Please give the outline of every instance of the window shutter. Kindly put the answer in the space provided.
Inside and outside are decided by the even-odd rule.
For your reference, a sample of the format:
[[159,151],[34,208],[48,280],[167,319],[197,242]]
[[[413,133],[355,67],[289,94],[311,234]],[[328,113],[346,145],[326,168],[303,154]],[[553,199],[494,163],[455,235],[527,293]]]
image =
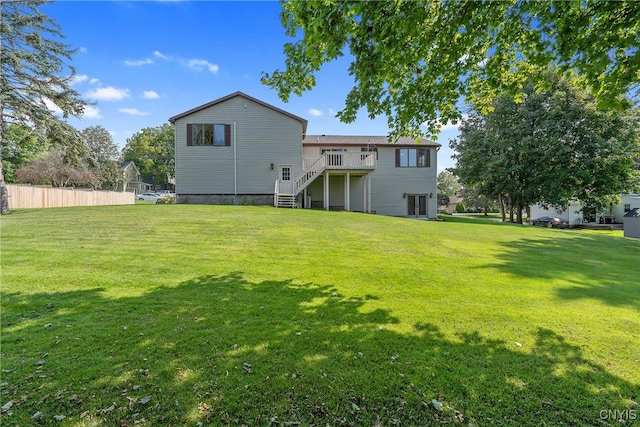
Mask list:
[[231,125],[229,124],[225,124],[225,128],[224,132],[225,132],[224,136],[225,146],[230,146],[231,144]]
[[186,144],[187,146],[191,146],[193,145],[192,134],[192,124],[187,124],[186,127],[186,137],[187,139]]
[[426,167],[431,167],[430,162],[430,156],[431,150],[429,149],[425,149],[426,153]]
[[400,167],[400,149],[395,149],[395,165],[396,167]]

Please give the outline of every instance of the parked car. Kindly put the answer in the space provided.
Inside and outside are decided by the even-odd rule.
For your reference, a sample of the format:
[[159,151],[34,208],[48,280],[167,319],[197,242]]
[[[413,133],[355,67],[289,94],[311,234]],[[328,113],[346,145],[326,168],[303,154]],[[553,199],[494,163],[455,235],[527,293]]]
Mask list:
[[163,197],[155,193],[141,193],[136,195],[136,199],[142,201],[154,201],[156,202]]
[[546,226],[550,228],[560,226],[563,222],[561,218],[556,217],[544,216],[543,216],[538,218],[531,221],[531,225],[538,226]]

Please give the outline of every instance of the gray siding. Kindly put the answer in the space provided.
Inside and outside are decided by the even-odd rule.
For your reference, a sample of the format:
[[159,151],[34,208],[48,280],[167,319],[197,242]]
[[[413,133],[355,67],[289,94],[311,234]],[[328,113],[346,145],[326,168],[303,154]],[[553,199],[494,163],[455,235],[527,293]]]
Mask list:
[[[395,166],[395,146],[378,146],[377,168],[371,174],[371,209],[378,214],[396,216],[407,216],[407,199],[402,197],[404,193],[425,195],[434,194],[431,199],[427,198],[427,217],[432,218],[437,218],[437,151],[435,147],[424,147],[430,149],[430,168],[400,168]],[[364,211],[364,181],[362,177],[351,176],[351,211]],[[344,205],[344,176],[332,176],[330,180],[330,206],[335,207]],[[322,206],[323,194],[323,179],[321,175],[308,187],[315,207]],[[304,155],[319,155],[322,148],[328,149],[333,147],[329,145],[322,147],[308,146],[304,147]],[[360,151],[360,146],[346,148],[349,151]]]
[[[273,194],[275,182],[278,178],[278,164],[293,164],[295,176],[300,172],[302,148],[301,149],[302,127],[301,122],[243,97],[237,96],[223,102],[175,120],[176,166],[176,195],[215,194],[245,194],[250,195]],[[187,123],[203,123],[232,124],[231,147],[212,146],[186,146],[186,127]],[[236,158],[236,179],[234,184],[234,150]],[[269,166],[274,163],[274,170]]]

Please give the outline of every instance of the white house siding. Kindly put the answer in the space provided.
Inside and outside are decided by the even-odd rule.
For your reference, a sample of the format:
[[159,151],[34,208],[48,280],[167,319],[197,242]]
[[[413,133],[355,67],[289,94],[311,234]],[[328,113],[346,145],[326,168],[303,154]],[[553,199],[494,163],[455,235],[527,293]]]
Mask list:
[[[236,96],[222,102],[179,118],[175,122],[176,162],[176,195],[183,200],[191,195],[273,195],[275,182],[278,178],[278,164],[286,164],[293,166],[295,176],[300,170],[302,150],[301,146],[302,132],[302,123],[297,120],[242,96]],[[189,123],[231,124],[231,146],[187,146],[185,126]],[[236,158],[235,164],[236,170],[234,182],[234,150]],[[192,200],[202,201],[202,198],[191,197]],[[273,171],[270,163],[274,164]]]
[[[640,208],[640,194],[626,194],[621,196],[621,203],[613,207],[612,212],[617,222],[622,223],[625,214],[631,210],[636,208]],[[625,211],[625,205],[628,205],[628,210]]]
[[[557,210],[553,208],[546,209],[538,205],[530,206],[530,216],[532,220],[542,216],[555,216],[572,225],[576,225],[581,224],[583,218],[582,205],[576,201],[572,201],[566,210]],[[597,215],[609,215],[613,216],[616,223],[622,223],[625,212],[625,205],[628,205],[629,210],[636,208],[640,208],[640,194],[622,194],[620,203],[613,206],[610,210],[607,208],[597,212]]]
[[543,216],[548,216],[557,217],[572,225],[577,225],[582,223],[583,216],[582,211],[582,206],[575,202],[571,202],[567,208],[563,210],[552,208],[545,208],[539,205],[530,206],[530,219],[536,219]]

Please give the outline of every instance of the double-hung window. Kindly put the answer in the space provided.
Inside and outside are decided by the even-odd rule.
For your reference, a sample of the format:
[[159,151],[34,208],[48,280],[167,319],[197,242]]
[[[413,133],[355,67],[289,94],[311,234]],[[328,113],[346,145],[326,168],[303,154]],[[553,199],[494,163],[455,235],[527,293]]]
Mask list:
[[429,149],[423,148],[397,148],[395,154],[395,167],[430,167],[430,153]]
[[228,124],[187,124],[187,146],[231,146],[231,126]]

